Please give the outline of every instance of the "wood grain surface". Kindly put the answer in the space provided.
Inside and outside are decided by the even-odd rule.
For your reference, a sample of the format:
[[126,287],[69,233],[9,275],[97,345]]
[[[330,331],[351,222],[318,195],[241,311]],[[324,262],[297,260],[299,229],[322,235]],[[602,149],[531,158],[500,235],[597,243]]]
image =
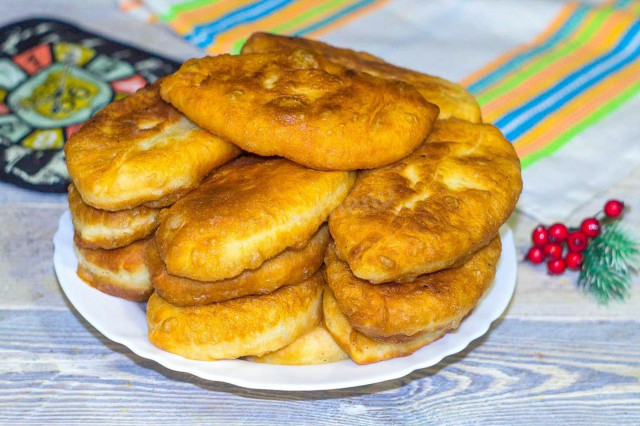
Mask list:
[[351,424],[444,422],[449,423],[510,423],[514,420],[565,423],[606,421],[614,418],[628,425],[640,416],[640,383],[640,331],[634,322],[587,321],[572,323],[504,319],[497,322],[486,336],[476,341],[464,351],[448,358],[436,366],[415,372],[405,378],[352,389],[296,393],[245,389],[172,371],[131,353],[125,348],[103,337],[81,318],[71,311],[27,310],[0,310],[0,385],[0,406],[12,408],[0,413],[0,423],[30,419],[37,423],[76,423],[85,419],[126,424],[137,419],[153,422],[203,421],[253,423],[337,423]]
[[[253,390],[205,380],[170,370],[133,354],[125,347],[103,337],[70,306],[59,287],[52,264],[52,238],[65,205],[65,196],[39,194],[0,183],[0,424],[131,424],[142,423],[175,424],[456,424],[640,424],[640,277],[634,277],[631,300],[602,307],[576,289],[574,273],[550,278],[542,266],[519,263],[517,287],[509,308],[487,333],[463,351],[430,368],[419,370],[401,379],[351,389],[311,392],[284,392]],[[162,30],[139,22],[117,11],[112,0],[81,1],[55,0],[3,0],[0,24],[38,14],[73,20],[116,39],[135,38],[141,46],[182,59],[200,54],[193,47]],[[640,225],[640,168],[605,192],[596,196],[580,212],[574,212],[569,222],[578,224],[586,212],[596,212],[608,198],[623,198],[630,208],[624,221],[635,226]],[[535,221],[517,212],[508,223],[514,230],[519,258],[524,256]]]

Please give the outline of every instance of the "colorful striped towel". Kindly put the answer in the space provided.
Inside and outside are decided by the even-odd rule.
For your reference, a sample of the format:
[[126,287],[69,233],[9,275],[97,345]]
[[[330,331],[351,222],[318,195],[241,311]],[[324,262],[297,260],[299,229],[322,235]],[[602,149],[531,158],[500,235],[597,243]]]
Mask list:
[[563,219],[598,192],[603,191],[640,164],[640,0],[615,0],[598,4],[575,2],[542,2],[535,0],[457,0],[339,1],[287,0],[121,0],[122,6],[146,19],[161,21],[191,42],[211,53],[236,52],[250,33],[259,30],[321,38],[331,43],[368,51],[395,63],[462,82],[479,99],[485,121],[495,123],[513,143],[522,160],[525,187],[519,205],[520,210],[545,222]]
[[238,53],[248,36],[254,31],[265,31],[313,37],[345,23],[354,18],[381,5],[385,0],[212,0],[120,0],[121,8],[151,22],[161,21],[177,33],[198,47],[210,53]]

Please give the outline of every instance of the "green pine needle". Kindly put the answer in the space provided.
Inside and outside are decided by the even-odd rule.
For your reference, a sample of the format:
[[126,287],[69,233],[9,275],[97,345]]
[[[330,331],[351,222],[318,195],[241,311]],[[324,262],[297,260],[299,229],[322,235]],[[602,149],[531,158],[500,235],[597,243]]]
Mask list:
[[637,239],[628,230],[624,228],[616,221],[603,221],[601,232],[588,246],[583,254],[585,260],[578,279],[578,286],[593,295],[598,303],[607,305],[611,300],[623,300],[628,297],[631,278],[631,274],[637,271],[640,258],[640,245]]
[[605,223],[604,241],[607,243],[604,247],[604,258],[606,262],[610,267],[627,272],[631,272],[637,265],[640,258],[640,248],[637,240],[628,230],[624,228],[617,222]]

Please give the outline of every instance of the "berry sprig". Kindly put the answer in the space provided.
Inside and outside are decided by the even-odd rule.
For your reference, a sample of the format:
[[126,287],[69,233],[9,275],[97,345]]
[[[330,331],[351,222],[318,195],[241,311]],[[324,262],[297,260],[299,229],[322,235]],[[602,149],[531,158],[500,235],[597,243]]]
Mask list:
[[640,258],[640,244],[619,226],[617,219],[621,217],[624,210],[624,203],[617,200],[609,200],[605,205],[603,211],[592,217],[584,219],[578,228],[569,228],[560,222],[547,227],[541,225],[535,228],[532,234],[533,245],[528,251],[525,259],[532,263],[540,264],[546,261],[548,274],[557,275],[564,273],[567,268],[580,271],[578,286],[593,294],[598,302],[605,303],[612,299],[623,299],[627,296],[631,273],[637,270],[637,264]]

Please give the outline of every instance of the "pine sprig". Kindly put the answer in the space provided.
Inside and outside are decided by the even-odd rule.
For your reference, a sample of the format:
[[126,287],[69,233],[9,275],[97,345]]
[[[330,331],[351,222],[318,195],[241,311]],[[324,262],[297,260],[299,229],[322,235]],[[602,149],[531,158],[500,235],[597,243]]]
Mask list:
[[585,260],[578,279],[578,286],[593,295],[600,304],[607,304],[612,300],[623,300],[628,297],[631,274],[637,271],[640,255],[640,245],[633,235],[616,221],[607,221],[602,224],[601,233],[589,244],[584,253]]
[[640,247],[637,239],[630,230],[620,225],[618,221],[607,223],[606,221],[603,228],[604,242],[603,249],[604,259],[608,265],[612,268],[626,272],[632,272],[637,265],[640,259]]

